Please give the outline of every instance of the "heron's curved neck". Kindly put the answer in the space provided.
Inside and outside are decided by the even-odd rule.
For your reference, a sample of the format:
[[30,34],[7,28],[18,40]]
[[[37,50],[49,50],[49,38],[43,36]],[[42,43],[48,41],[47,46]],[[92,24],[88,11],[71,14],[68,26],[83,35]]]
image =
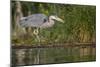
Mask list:
[[54,20],[50,17],[49,16],[48,21],[49,23],[53,23],[54,25]]
[[52,19],[50,19],[48,20],[49,24],[53,24],[52,25],[54,24],[54,20]]

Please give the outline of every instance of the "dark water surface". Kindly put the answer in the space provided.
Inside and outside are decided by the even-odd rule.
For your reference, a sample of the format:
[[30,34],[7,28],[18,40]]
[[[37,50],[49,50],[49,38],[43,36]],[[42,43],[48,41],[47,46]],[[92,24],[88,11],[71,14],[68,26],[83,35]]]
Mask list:
[[12,58],[11,56],[12,61],[11,62],[13,66],[22,65],[31,65],[40,64],[44,64],[59,63],[65,63],[74,62],[89,61],[95,61],[96,59],[96,48],[94,47],[89,46],[83,47],[79,47],[75,46],[77,47],[56,47],[52,48],[54,47],[50,48],[32,48],[18,49],[12,49]]

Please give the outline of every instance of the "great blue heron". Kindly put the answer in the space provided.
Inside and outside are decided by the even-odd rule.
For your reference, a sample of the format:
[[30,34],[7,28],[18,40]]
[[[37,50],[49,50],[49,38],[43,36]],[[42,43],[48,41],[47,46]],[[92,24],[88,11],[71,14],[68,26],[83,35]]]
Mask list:
[[55,15],[51,15],[47,17],[45,14],[35,14],[25,17],[23,17],[19,20],[21,21],[19,22],[22,27],[35,27],[36,29],[35,28],[34,33],[37,37],[40,42],[40,40],[38,34],[39,33],[38,29],[41,28],[46,28],[51,27],[55,24],[55,20],[62,22],[64,22],[64,21]]

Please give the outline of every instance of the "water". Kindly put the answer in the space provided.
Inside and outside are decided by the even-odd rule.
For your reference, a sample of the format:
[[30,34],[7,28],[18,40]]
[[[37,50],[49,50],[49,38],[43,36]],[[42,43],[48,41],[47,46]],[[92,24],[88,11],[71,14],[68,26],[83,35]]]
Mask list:
[[65,63],[74,62],[89,61],[95,61],[96,52],[95,51],[95,47],[88,46],[84,47],[77,46],[75,47],[57,47],[43,48],[29,48],[25,49],[27,48],[23,49],[12,49],[12,65],[16,66],[17,65],[31,65],[40,64],[44,64],[59,63]]

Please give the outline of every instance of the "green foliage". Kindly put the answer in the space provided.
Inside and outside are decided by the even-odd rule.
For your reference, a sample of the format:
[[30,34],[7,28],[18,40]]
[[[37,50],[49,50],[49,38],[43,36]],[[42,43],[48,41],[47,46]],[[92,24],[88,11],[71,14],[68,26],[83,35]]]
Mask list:
[[[46,29],[42,30],[40,30],[41,43],[46,43],[44,44],[58,42],[64,43],[62,42],[95,42],[96,28],[96,6],[79,5],[60,4],[46,3],[30,2],[21,2],[22,11],[24,16],[28,16],[29,15],[28,13],[30,10],[31,14],[40,13],[46,14],[48,16],[52,14],[56,14],[57,15],[64,20],[64,22],[66,23],[62,24],[58,22],[51,28]],[[20,41],[24,41],[22,42],[30,44],[34,43],[32,44],[38,43],[38,41],[37,41],[35,36],[31,36],[33,37],[27,38],[25,40],[18,38],[15,40],[14,40],[12,36],[12,42],[15,43],[16,43],[16,41],[19,43],[21,43]],[[14,28],[15,23],[14,19],[14,15],[16,10],[15,5],[16,7],[15,1],[12,1],[12,25],[13,31],[15,31]],[[18,39],[21,40],[19,41],[18,40]]]

